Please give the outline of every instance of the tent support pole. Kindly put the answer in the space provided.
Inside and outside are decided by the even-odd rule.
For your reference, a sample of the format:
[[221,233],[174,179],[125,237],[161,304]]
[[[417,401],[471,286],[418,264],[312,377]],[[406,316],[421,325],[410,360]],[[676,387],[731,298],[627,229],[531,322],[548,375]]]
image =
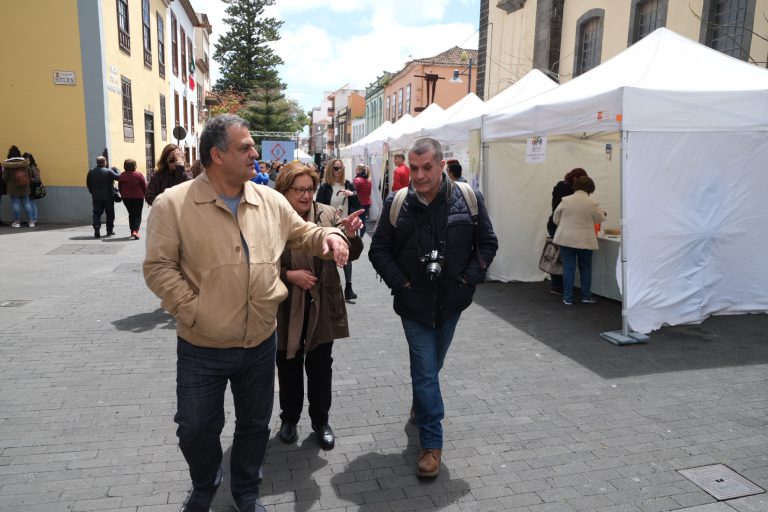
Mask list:
[[622,285],[621,289],[622,293],[622,331],[610,331],[601,333],[601,337],[616,345],[623,345],[640,343],[644,343],[648,341],[648,337],[643,334],[632,331],[629,328],[627,313],[628,295],[626,261],[627,261],[625,248],[628,238],[627,234],[625,188],[625,160],[628,150],[628,133],[622,129],[621,134],[620,161],[620,215],[621,237],[620,252]]

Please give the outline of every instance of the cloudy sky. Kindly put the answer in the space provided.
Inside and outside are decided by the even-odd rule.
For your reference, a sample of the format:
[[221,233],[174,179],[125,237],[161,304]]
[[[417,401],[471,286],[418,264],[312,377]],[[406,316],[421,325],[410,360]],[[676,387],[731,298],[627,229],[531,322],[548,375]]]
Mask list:
[[[432,56],[456,45],[465,48],[477,49],[480,0],[277,0],[275,5],[267,9],[266,15],[285,21],[281,31],[281,40],[274,46],[286,65],[280,67],[281,78],[287,85],[287,95],[299,101],[306,111],[321,104],[324,91],[331,91],[348,84],[353,88],[363,89],[385,71],[399,71],[409,59]],[[225,33],[227,28],[223,23],[225,4],[218,0],[190,0],[196,11],[207,13],[213,26],[211,53],[219,35]],[[218,64],[212,63],[213,83],[218,76]]]

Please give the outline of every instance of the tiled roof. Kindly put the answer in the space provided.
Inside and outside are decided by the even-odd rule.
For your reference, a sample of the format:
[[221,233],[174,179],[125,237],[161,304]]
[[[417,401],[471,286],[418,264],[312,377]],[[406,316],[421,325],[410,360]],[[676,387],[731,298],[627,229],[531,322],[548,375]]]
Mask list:
[[466,53],[467,57],[471,57],[475,63],[477,62],[478,54],[478,50],[464,49],[457,46],[454,46],[448,50],[434,56],[420,59],[416,59],[412,62],[437,65],[466,65],[469,60],[462,60],[461,58],[462,54]]

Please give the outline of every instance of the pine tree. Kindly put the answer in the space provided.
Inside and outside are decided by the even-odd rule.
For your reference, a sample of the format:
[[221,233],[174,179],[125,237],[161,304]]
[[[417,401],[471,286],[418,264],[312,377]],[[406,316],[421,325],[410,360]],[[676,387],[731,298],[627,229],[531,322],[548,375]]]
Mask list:
[[229,31],[216,43],[213,59],[221,65],[221,76],[217,81],[214,88],[219,92],[232,91],[250,95],[252,90],[264,88],[268,84],[269,88],[280,92],[286,88],[280,80],[275,67],[284,63],[269,45],[280,39],[279,30],[284,22],[268,17],[264,17],[264,8],[274,4],[276,0],[221,0],[228,5],[225,11],[228,17],[223,20],[229,27]]

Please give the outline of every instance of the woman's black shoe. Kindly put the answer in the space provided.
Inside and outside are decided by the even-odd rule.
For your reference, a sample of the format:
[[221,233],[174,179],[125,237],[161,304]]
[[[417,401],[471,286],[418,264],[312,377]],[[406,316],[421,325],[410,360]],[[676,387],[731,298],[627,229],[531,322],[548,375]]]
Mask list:
[[357,298],[357,294],[354,293],[351,283],[348,283],[345,287],[344,295],[345,301],[348,301],[353,300]]
[[335,444],[335,437],[334,433],[329,424],[327,424],[320,426],[312,424],[312,427],[317,436],[319,445],[325,450],[330,450],[334,448]]
[[292,443],[296,441],[298,437],[297,429],[297,425],[293,423],[287,422],[282,422],[279,432],[279,436],[284,443]]

